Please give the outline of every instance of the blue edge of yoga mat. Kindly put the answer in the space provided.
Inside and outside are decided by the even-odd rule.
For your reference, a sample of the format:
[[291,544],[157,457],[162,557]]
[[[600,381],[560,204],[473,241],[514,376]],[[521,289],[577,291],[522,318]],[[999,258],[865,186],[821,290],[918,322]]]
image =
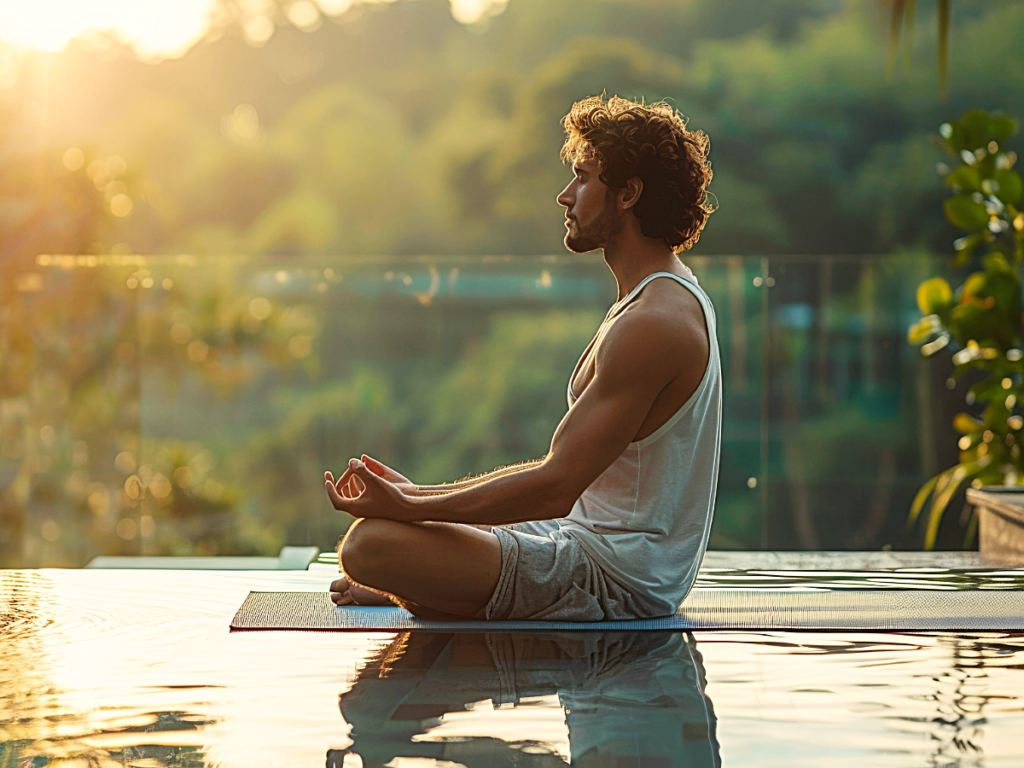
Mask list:
[[404,631],[409,630],[481,632],[575,630],[784,630],[955,631],[1024,631],[1024,590],[1002,589],[943,590],[835,589],[780,588],[774,589],[693,589],[673,616],[625,621],[576,622],[568,621],[430,621],[417,618],[398,607],[335,606],[326,592],[250,592],[229,625],[236,630],[269,630]]

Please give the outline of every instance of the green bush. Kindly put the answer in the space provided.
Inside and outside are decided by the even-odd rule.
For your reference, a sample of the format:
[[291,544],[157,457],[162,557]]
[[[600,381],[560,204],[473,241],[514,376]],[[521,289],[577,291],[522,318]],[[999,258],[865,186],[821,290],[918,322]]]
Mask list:
[[[983,407],[980,419],[962,411],[952,422],[959,433],[960,462],[930,479],[914,496],[907,525],[912,528],[928,504],[924,548],[933,549],[944,512],[959,489],[968,481],[974,486],[1024,484],[1024,471],[1020,446],[1024,418],[1015,412],[1021,400],[1024,375],[1021,346],[1021,262],[1024,255],[1024,213],[1019,208],[1022,196],[1021,176],[1012,169],[1018,157],[1003,144],[1017,132],[1016,122],[1005,115],[969,110],[959,121],[944,124],[939,128],[943,145],[958,162],[955,168],[939,166],[954,194],[943,202],[946,220],[967,233],[955,241],[955,266],[972,269],[955,292],[944,278],[934,276],[919,285],[916,298],[923,317],[909,329],[908,341],[921,346],[922,355],[929,357],[953,342],[961,348],[953,356],[955,381],[971,370],[983,371],[983,377],[971,386],[966,396],[967,405]],[[964,543],[972,538],[977,522],[972,518]]]

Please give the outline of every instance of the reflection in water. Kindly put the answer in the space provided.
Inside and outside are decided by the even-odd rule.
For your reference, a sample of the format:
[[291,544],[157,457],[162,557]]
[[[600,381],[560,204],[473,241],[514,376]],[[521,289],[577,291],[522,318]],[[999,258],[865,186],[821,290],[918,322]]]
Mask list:
[[[46,765],[103,766],[175,766],[179,768],[199,768],[207,763],[196,734],[214,721],[182,710],[148,711],[145,706],[133,706],[132,691],[123,692],[120,700],[110,701],[104,690],[82,684],[80,690],[69,690],[68,684],[83,665],[69,663],[80,651],[82,659],[100,666],[105,661],[97,646],[110,644],[132,635],[92,606],[69,611],[48,577],[32,571],[0,571],[0,767],[39,768]],[[121,609],[140,611],[152,627],[159,626],[158,615],[181,613],[172,608],[138,605],[122,596]],[[91,590],[93,599],[103,597],[103,588]],[[129,651],[127,644],[119,649],[123,655]],[[152,642],[139,644],[152,650]],[[117,685],[107,678],[106,685]],[[89,677],[86,670],[79,679]],[[151,690],[158,686],[142,686]]]
[[674,632],[436,634],[412,631],[399,636],[364,666],[352,688],[340,697],[341,714],[351,726],[349,749],[328,752],[327,768],[341,768],[347,751],[360,755],[365,767],[385,765],[402,756],[449,760],[467,766],[561,766],[567,763],[544,742],[480,737],[435,741],[424,737],[450,713],[464,712],[489,699],[495,708],[518,707],[527,698],[556,695],[565,712],[571,766],[640,766],[706,768],[720,765],[714,710],[705,692],[704,666],[692,635]]
[[335,763],[351,768],[390,762],[391,768],[440,764],[546,766],[717,766],[719,752],[725,765],[755,768],[819,768],[828,754],[828,768],[903,768],[909,765],[973,768],[1018,768],[1024,680],[1024,634],[995,633],[700,632],[698,656],[692,638],[680,633],[404,634],[305,632],[229,632],[228,622],[249,590],[314,589],[327,583],[316,573],[57,570],[48,572],[0,571],[0,768],[59,766],[259,768],[323,765],[328,748]]

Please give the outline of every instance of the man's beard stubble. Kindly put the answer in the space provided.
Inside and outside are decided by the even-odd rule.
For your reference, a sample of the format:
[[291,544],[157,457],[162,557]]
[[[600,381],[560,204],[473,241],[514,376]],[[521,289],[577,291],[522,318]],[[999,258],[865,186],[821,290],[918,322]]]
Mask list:
[[622,224],[609,212],[605,211],[587,229],[581,228],[577,219],[570,219],[571,225],[564,238],[564,243],[567,249],[574,253],[580,254],[603,248],[614,237],[622,231]]

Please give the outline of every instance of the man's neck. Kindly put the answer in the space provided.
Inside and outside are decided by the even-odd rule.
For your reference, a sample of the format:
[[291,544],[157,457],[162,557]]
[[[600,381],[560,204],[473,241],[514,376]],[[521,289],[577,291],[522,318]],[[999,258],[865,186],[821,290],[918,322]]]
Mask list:
[[627,231],[604,247],[604,259],[616,279],[619,301],[628,295],[645,277],[656,272],[672,272],[678,274],[686,269],[665,241],[639,236],[634,233]]

